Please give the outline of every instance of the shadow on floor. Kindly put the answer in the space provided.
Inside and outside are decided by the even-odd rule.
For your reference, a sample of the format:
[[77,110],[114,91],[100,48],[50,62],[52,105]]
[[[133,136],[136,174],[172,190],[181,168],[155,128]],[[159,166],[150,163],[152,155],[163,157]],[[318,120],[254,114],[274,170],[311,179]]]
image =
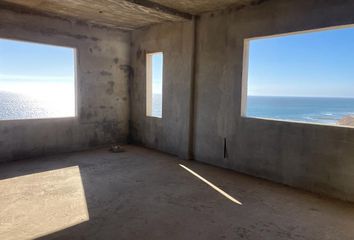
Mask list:
[[[31,236],[36,239],[260,239],[353,239],[354,208],[352,204],[326,199],[301,191],[238,174],[234,172],[194,162],[182,161],[176,157],[134,146],[128,146],[126,152],[114,154],[104,149],[100,150],[69,154],[3,164],[0,169],[0,190],[4,190],[0,205],[0,219],[4,219],[0,228],[0,239],[27,239]],[[26,204],[34,209],[22,209]]]

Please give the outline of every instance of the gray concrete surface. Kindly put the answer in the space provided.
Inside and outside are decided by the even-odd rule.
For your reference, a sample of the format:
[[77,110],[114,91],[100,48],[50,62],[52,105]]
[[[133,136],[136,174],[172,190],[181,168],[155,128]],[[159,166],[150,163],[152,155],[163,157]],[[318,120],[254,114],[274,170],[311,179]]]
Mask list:
[[[240,10],[231,8],[227,10],[203,14],[197,22],[195,78],[191,78],[183,72],[186,67],[187,60],[192,58],[192,51],[182,56],[180,53],[182,48],[177,43],[185,39],[189,45],[193,38],[187,36],[188,32],[179,30],[181,24],[171,24],[159,25],[133,33],[132,65],[136,73],[132,90],[132,134],[134,142],[182,156],[186,146],[193,146],[194,158],[199,161],[236,170],[236,171],[347,200],[354,201],[354,129],[348,128],[292,123],[245,118],[241,118],[241,104],[243,55],[243,43],[245,38],[255,37],[349,24],[354,24],[354,2],[350,0],[333,1],[319,0],[269,0],[257,5],[246,7]],[[164,88],[164,110],[166,117],[161,120],[145,118],[144,113],[145,89],[144,85],[145,79],[144,50],[161,50],[166,52],[165,61],[165,83],[174,87]],[[186,109],[188,96],[195,91],[194,120],[191,128],[193,138],[182,138],[180,134],[186,135],[183,128],[187,113]],[[195,89],[187,82],[194,80]],[[225,158],[224,149],[225,141],[227,153]]]
[[129,101],[128,82],[131,75],[130,60],[130,34],[104,28],[91,27],[57,19],[33,15],[16,13],[0,9],[0,38],[5,38],[30,41],[72,47],[77,49],[77,67],[78,117],[70,119],[9,121],[0,121],[0,162],[52,153],[73,151],[90,148],[115,142],[126,142],[129,131]]
[[[243,42],[245,38],[292,32],[354,23],[354,2],[347,0],[336,1],[314,0],[300,0],[296,1],[270,0],[260,5],[244,9],[236,12],[230,11],[217,12],[203,15],[198,23],[197,75],[196,79],[195,158],[200,161],[237,170],[241,172],[309,190],[353,201],[354,197],[354,128],[347,128],[272,121],[256,119],[242,118],[240,114],[241,110],[242,75],[243,57]],[[228,158],[224,158],[224,142],[226,138]]]
[[[189,147],[190,119],[191,96],[192,58],[191,54],[193,46],[193,22],[185,22],[183,23],[158,25],[132,32],[131,64],[134,71],[134,77],[131,86],[131,120],[130,133],[133,142],[174,154],[184,158],[188,158]],[[162,51],[164,55],[163,74],[163,100],[162,119],[150,117],[146,117],[146,53],[159,52]]]
[[151,0],[153,1],[177,10],[184,12],[186,12],[197,15],[207,12],[214,11],[222,9],[231,8],[240,9],[246,7],[250,5],[255,5],[265,0],[217,0],[219,1],[211,0],[192,0],[194,1],[186,0],[181,0],[177,1],[171,0]]
[[[130,30],[139,28],[153,24],[169,21],[181,21],[185,19],[172,11],[165,11],[157,4],[143,0],[138,1],[124,0],[115,1],[107,0],[86,0],[44,1],[40,1],[6,0],[2,0],[0,3],[0,7],[15,9],[24,12],[24,11],[39,14],[58,17],[70,20],[71,21],[79,21],[86,24],[94,25],[126,30]],[[240,0],[231,0],[235,2]]]
[[[235,170],[240,172],[354,202],[354,129],[244,118],[240,117],[241,107],[243,42],[245,38],[321,28],[354,23],[354,2],[349,0],[332,1],[322,0],[269,0],[257,5],[203,14],[197,22],[196,58],[193,62],[193,22],[162,24],[138,30],[131,34],[107,28],[99,28],[58,19],[0,10],[0,37],[39,42],[78,48],[78,117],[70,119],[11,121],[0,121],[0,162],[62,152],[70,152],[109,144],[113,142],[127,142],[129,137],[132,142],[187,158],[192,150],[195,160]],[[155,51],[164,51],[163,119],[145,117],[145,53]],[[194,109],[194,120],[189,114]],[[226,142],[227,155],[223,154]]]
[[[171,239],[251,239],[276,240],[301,239],[322,240],[331,239],[352,240],[354,235],[354,209],[352,204],[320,197],[316,195],[282,186],[277,184],[239,174],[231,171],[194,162],[184,161],[170,155],[134,146],[126,146],[126,152],[117,154],[111,153],[105,149],[53,156],[1,164],[0,171],[0,239],[8,240],[39,239]],[[232,202],[178,164],[186,166],[242,203],[242,205]]]

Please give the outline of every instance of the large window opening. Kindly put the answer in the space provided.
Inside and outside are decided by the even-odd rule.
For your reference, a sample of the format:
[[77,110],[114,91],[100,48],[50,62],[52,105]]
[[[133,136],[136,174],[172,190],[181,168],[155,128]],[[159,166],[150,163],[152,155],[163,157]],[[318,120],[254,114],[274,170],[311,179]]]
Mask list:
[[163,55],[162,51],[157,53],[151,53],[147,54],[146,59],[146,112],[147,116],[162,118],[163,85]]
[[34,43],[19,41],[0,39],[0,120],[37,119],[72,117],[76,116],[75,83],[76,74],[75,49],[71,48]]
[[248,117],[322,124],[349,126],[354,126],[354,27],[345,27],[347,28],[328,29],[320,31],[304,32],[270,37],[249,39],[245,40],[243,95],[243,104],[242,115]]

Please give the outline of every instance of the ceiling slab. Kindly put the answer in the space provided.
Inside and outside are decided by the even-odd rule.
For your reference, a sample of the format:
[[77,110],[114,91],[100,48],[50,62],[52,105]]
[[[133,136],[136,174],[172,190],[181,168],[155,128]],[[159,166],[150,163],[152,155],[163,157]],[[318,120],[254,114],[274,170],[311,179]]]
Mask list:
[[180,21],[185,19],[183,16],[175,15],[170,12],[162,11],[147,7],[130,1],[120,0],[1,0],[12,7],[27,8],[25,9],[57,16],[80,20],[92,24],[110,27],[114,27],[129,30],[138,28],[156,23],[167,21]]
[[27,12],[59,17],[71,20],[81,21],[90,24],[128,30],[136,29],[153,24],[169,21],[182,21],[187,19],[191,19],[193,15],[197,15],[201,13],[222,9],[232,6],[241,7],[258,3],[265,0],[0,0],[0,8],[8,8],[12,10],[21,10],[21,12]]
[[257,4],[263,1],[257,0],[150,0],[152,1],[160,4],[180,11],[185,12],[196,15],[199,14],[206,12],[218,10],[227,8],[228,7],[242,7],[250,5]]

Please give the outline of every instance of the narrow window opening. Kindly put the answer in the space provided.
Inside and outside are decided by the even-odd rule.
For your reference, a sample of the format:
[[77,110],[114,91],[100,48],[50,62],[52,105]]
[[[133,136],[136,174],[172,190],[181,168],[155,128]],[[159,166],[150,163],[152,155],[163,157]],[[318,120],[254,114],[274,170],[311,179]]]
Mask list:
[[0,120],[42,119],[72,117],[76,116],[76,107],[75,84],[76,73],[75,64],[75,49],[71,48],[19,41],[0,39]]
[[354,126],[354,27],[346,27],[326,29],[266,37],[254,38],[245,40],[244,51],[244,60],[242,106],[242,115],[246,117],[319,124],[342,126]]
[[147,116],[153,117],[162,118],[162,113],[163,91],[163,55],[162,51],[157,53],[151,53],[147,54],[146,59],[146,112]]

